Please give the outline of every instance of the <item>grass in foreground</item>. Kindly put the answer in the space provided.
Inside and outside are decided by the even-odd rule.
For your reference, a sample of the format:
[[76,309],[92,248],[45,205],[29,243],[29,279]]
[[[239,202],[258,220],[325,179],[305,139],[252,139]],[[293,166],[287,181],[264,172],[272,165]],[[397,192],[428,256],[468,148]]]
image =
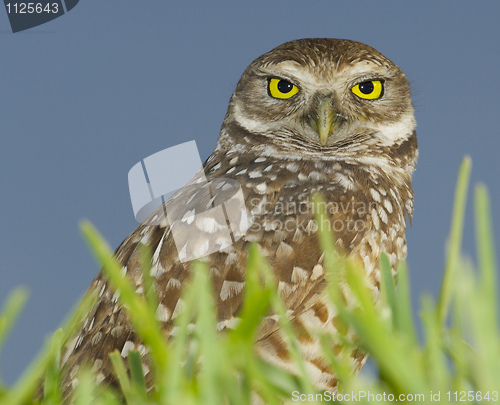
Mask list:
[[[438,302],[427,296],[422,296],[420,312],[425,343],[419,343],[412,316],[407,269],[403,262],[399,267],[399,286],[395,288],[387,256],[381,256],[381,304],[376,307],[358,271],[334,253],[332,234],[320,232],[321,242],[326,252],[324,261],[331,286],[329,293],[338,308],[341,321],[359,336],[357,346],[369,354],[380,372],[374,382],[352,375],[347,352],[352,344],[340,336],[334,342],[330,336],[323,336],[325,356],[337,371],[340,385],[334,400],[370,404],[405,400],[424,403],[497,402],[500,389],[500,335],[498,327],[496,265],[489,200],[486,187],[477,185],[474,196],[478,264],[476,268],[461,255],[461,241],[471,160],[466,158],[461,167],[458,180],[444,276]],[[271,272],[255,244],[250,248],[245,294],[240,323],[225,335],[217,334],[212,292],[208,271],[202,263],[197,263],[189,286],[184,292],[185,310],[177,320],[178,333],[172,346],[166,344],[155,318],[156,296],[147,265],[148,251],[143,254],[146,295],[138,296],[127,279],[123,278],[107,244],[88,222],[81,227],[92,251],[115,287],[120,289],[120,299],[129,309],[131,319],[137,331],[150,348],[156,391],[147,393],[139,353],[129,353],[130,374],[126,372],[123,360],[117,352],[111,356],[126,404],[197,404],[210,405],[233,404],[251,404],[251,392],[255,391],[270,404],[280,404],[284,398],[293,403],[330,401],[333,393],[317,392],[306,375],[304,363],[294,342],[294,332],[289,324]],[[91,297],[82,303],[70,320],[47,341],[46,346],[13,387],[7,387],[0,382],[0,405],[35,404],[60,404],[62,395],[59,386],[61,349],[92,303]],[[270,309],[278,314],[299,370],[298,376],[292,376],[264,362],[254,355],[253,344],[260,320]],[[117,393],[95,387],[90,371],[83,371],[75,395],[75,404],[121,404]],[[26,301],[27,292],[18,288],[6,300],[0,318],[0,348]],[[347,281],[359,305],[356,309],[346,307],[340,297],[336,280],[339,268],[347,268]],[[42,401],[32,400],[40,379],[46,381]],[[326,220],[325,215],[318,215],[318,222]],[[332,351],[334,345],[342,350]]]

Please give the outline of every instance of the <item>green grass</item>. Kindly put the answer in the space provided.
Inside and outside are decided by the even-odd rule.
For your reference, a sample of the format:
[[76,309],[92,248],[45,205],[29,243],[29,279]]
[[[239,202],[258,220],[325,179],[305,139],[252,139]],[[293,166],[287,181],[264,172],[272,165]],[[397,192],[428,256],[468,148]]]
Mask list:
[[[398,287],[394,285],[388,259],[384,254],[381,258],[381,304],[376,306],[363,282],[360,271],[337,255],[333,249],[333,236],[326,231],[319,234],[325,253],[325,264],[330,282],[330,297],[337,305],[341,322],[357,334],[356,346],[369,353],[379,372],[374,380],[352,375],[347,353],[353,344],[343,337],[322,336],[326,359],[338,372],[340,395],[356,395],[344,403],[379,404],[404,397],[423,403],[438,402],[497,402],[500,388],[500,337],[498,325],[497,273],[489,198],[485,187],[479,184],[474,191],[474,205],[478,262],[475,266],[461,254],[461,242],[471,162],[467,157],[460,168],[442,286],[437,302],[427,295],[422,296],[419,310],[424,336],[423,344],[419,341],[412,313],[408,272],[404,263],[399,264]],[[253,390],[270,404],[280,404],[284,398],[298,404],[299,393],[309,403],[328,401],[329,395],[316,390],[305,373],[305,365],[294,342],[294,331],[286,320],[285,308],[278,296],[274,278],[257,245],[250,246],[245,293],[240,322],[235,329],[221,336],[216,330],[215,312],[208,270],[202,263],[196,263],[190,284],[184,291],[185,310],[176,321],[179,331],[172,345],[166,343],[155,319],[156,295],[147,264],[150,252],[142,251],[146,295],[138,296],[128,279],[122,277],[108,245],[90,223],[84,222],[80,228],[92,252],[115,288],[120,288],[120,300],[128,308],[131,320],[138,333],[149,347],[156,390],[147,393],[138,352],[129,353],[130,374],[126,372],[123,360],[117,351],[112,356],[112,360],[126,404],[201,404],[205,405],[250,404]],[[40,404],[61,404],[59,361],[61,349],[92,303],[90,296],[47,342],[43,350],[14,385],[9,388],[0,382],[0,405]],[[294,377],[254,356],[253,345],[260,320],[270,309],[278,314],[300,373]],[[103,390],[95,386],[90,371],[84,369],[79,379],[80,383],[75,392],[75,404],[120,404],[120,396],[108,389]],[[27,300],[27,292],[20,287],[6,299],[0,318],[0,348]],[[356,308],[345,307],[338,290],[339,269],[343,269],[350,289],[358,304]],[[43,400],[33,400],[40,379],[45,381]],[[336,355],[332,349],[335,344],[342,348]],[[318,214],[317,221],[327,220],[324,214]]]

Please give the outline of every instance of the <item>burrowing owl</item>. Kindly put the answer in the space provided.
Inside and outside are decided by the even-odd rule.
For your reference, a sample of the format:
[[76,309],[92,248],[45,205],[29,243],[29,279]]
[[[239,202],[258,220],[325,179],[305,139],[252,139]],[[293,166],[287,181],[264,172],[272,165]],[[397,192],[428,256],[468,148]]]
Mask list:
[[[339,251],[363,263],[367,279],[375,292],[379,286],[378,258],[381,252],[387,252],[394,272],[397,261],[406,258],[405,217],[411,218],[413,209],[412,175],[418,155],[414,115],[408,81],[400,69],[375,49],[355,41],[332,39],[304,39],[288,42],[257,58],[244,72],[231,99],[214,152],[203,165],[207,180],[222,179],[214,188],[224,190],[224,179],[232,179],[241,185],[249,228],[245,228],[243,237],[233,243],[219,242],[219,249],[204,258],[211,270],[217,304],[219,330],[231,328],[242,304],[247,248],[250,241],[259,243],[277,278],[279,290],[298,335],[298,342],[307,361],[309,373],[319,388],[336,389],[335,373],[325,365],[317,338],[319,330],[338,334],[335,309],[326,297],[322,255],[313,221],[310,198],[314,191],[322,193],[326,200]],[[108,354],[118,348],[124,356],[129,349],[138,349],[141,343],[106,281],[100,273],[89,288],[98,291],[99,300],[82,329],[69,346],[63,357],[66,387],[70,387],[81,363],[87,362],[96,370],[98,382],[110,383],[113,379]],[[176,245],[168,221],[157,224],[141,224],[117,249],[116,256],[131,279],[139,286],[141,282],[137,247],[141,243],[149,245],[153,253],[152,271],[159,296],[158,316],[168,336],[181,309],[180,293],[190,274],[190,265],[179,260],[181,246]],[[264,359],[294,373],[294,365],[289,356],[278,324],[270,317],[265,320],[255,343],[256,350]],[[224,200],[223,193],[211,198],[210,193],[182,190],[164,204],[179,208],[190,214],[181,218],[187,224],[192,221],[201,201],[218,204]],[[208,221],[195,221],[198,231],[194,245],[196,249],[207,250],[203,237],[214,233],[219,224]],[[352,355],[355,367],[361,368],[366,357],[357,352]]]

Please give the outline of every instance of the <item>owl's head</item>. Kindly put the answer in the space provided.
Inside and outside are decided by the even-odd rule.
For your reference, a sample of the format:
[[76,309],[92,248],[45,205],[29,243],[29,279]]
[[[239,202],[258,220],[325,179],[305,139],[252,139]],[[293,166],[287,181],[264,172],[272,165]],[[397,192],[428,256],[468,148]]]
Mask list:
[[310,151],[326,153],[333,152],[338,153],[348,148],[352,154],[353,148],[361,151],[371,145],[391,148],[399,145],[414,135],[415,125],[414,112],[410,96],[410,86],[404,74],[396,65],[373,48],[355,41],[334,39],[302,39],[288,42],[257,58],[244,72],[232,97],[226,121],[235,122],[252,134],[266,136],[275,146],[286,146],[289,150],[306,153]]

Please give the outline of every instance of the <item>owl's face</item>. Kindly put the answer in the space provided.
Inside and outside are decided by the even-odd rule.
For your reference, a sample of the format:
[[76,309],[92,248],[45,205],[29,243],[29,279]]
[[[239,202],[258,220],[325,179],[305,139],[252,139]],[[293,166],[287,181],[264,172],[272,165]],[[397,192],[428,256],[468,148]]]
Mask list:
[[285,43],[255,60],[244,73],[231,100],[228,116],[251,133],[265,136],[274,144],[284,146],[293,153],[321,152],[326,155],[330,152],[338,153],[347,148],[365,149],[369,145],[389,147],[400,144],[411,136],[415,128],[409,85],[405,76],[397,66],[373,48],[354,41],[330,39],[305,39]]

